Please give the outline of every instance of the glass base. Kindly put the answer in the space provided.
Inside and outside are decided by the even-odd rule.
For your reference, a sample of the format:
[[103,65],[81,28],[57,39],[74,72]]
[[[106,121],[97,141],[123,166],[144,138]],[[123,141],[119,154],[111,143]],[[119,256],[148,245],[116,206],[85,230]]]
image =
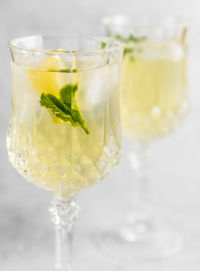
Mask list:
[[118,230],[111,230],[106,232],[101,236],[100,245],[102,252],[108,256],[123,260],[130,261],[142,261],[147,260],[147,261],[164,259],[179,252],[183,246],[183,240],[181,235],[177,232],[172,229],[168,228],[157,228],[142,232],[138,233],[134,233],[133,230],[127,227],[125,227]]

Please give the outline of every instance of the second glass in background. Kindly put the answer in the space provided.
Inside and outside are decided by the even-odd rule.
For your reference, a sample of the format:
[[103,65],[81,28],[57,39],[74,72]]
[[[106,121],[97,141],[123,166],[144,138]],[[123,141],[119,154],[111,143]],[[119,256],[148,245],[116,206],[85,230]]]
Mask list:
[[126,16],[118,15],[113,17],[104,19],[103,21],[107,35],[115,38],[125,43],[125,47],[122,66],[121,81],[121,102],[122,124],[124,135],[128,143],[125,146],[125,154],[136,177],[135,188],[131,182],[129,189],[133,188],[132,195],[134,198],[132,201],[132,209],[129,215],[120,223],[104,234],[102,239],[103,249],[107,254],[128,260],[137,259],[158,259],[167,257],[179,251],[182,246],[182,240],[179,234],[170,226],[161,224],[161,219],[154,214],[146,192],[148,175],[146,169],[147,160],[146,155],[149,145],[156,140],[175,130],[186,117],[188,110],[187,73],[187,48],[186,43],[187,29],[186,25],[173,18],[166,19],[154,17],[153,18],[145,17],[135,21],[131,18]]

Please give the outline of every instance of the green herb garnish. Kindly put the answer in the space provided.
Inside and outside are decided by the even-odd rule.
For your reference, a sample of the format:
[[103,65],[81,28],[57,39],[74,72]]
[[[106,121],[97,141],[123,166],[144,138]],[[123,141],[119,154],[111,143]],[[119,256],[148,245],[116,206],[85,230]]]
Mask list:
[[124,50],[124,56],[133,52],[134,50],[134,48],[129,47],[125,47]]
[[119,40],[126,43],[133,42],[135,43],[143,41],[147,39],[147,37],[145,36],[138,37],[134,36],[131,34],[126,38],[122,37],[122,36],[118,34],[114,37]]
[[45,107],[56,116],[56,117],[73,126],[81,126],[87,135],[88,133],[89,135],[89,131],[84,120],[76,103],[75,94],[76,93],[78,89],[78,85],[76,84],[73,85],[69,84],[61,88],[59,92],[60,99],[59,99],[55,96],[51,94],[48,94],[42,93],[40,99],[40,104]]
[[[126,44],[127,44],[129,45],[124,48],[124,56],[126,55],[130,55],[135,51],[139,51],[139,49],[134,47],[134,43],[142,42],[142,41],[146,40],[147,37],[143,36],[139,37],[136,37],[131,34],[126,38],[121,36],[121,35],[118,34],[114,37],[117,39]],[[132,57],[133,62],[134,61],[134,57]]]
[[100,48],[102,49],[106,48],[106,44],[107,46],[106,42],[102,41],[100,43]]

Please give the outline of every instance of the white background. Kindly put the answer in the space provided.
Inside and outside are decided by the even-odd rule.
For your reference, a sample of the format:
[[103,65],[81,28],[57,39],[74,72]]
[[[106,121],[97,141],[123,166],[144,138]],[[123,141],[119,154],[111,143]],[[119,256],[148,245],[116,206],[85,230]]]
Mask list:
[[[144,263],[127,263],[104,256],[97,249],[96,237],[112,222],[117,220],[126,209],[127,198],[132,196],[129,189],[129,174],[123,162],[101,183],[80,193],[79,199],[82,210],[77,227],[77,236],[75,244],[75,254],[78,259],[91,261],[94,265],[93,270],[114,270],[161,271],[170,270],[193,271],[200,270],[200,216],[199,212],[200,200],[200,74],[199,66],[200,62],[200,33],[199,29],[200,21],[200,2],[196,0],[139,0],[124,0],[106,1],[84,0],[80,1],[48,0],[37,0],[33,1],[19,0],[1,0],[0,5],[0,270],[5,271],[48,271],[53,270],[53,227],[48,219],[47,206],[51,196],[48,192],[42,190],[26,182],[8,162],[5,142],[6,132],[10,109],[11,84],[7,46],[7,41],[14,37],[35,34],[56,34],[75,35],[79,34],[83,36],[96,35],[103,33],[100,23],[102,17],[120,13],[135,14],[140,15],[157,13],[165,15],[174,15],[183,16],[191,20],[189,66],[189,80],[191,103],[191,110],[190,115],[185,123],[176,133],[161,140],[152,146],[151,192],[155,203],[160,206],[160,214],[165,213],[171,216],[173,223],[184,234],[185,242],[183,251],[179,254],[162,262]],[[101,269],[105,265],[107,269]]]

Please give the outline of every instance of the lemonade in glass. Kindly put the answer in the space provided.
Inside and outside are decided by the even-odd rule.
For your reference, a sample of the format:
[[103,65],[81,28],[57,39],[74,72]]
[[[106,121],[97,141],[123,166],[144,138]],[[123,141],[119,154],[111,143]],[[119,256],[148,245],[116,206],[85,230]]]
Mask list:
[[147,192],[149,175],[147,163],[147,151],[150,145],[156,140],[174,131],[185,118],[188,112],[189,104],[187,78],[187,25],[182,21],[171,17],[167,18],[163,18],[159,16],[134,16],[130,17],[122,15],[118,15],[103,19],[103,21],[107,36],[111,36],[124,43],[125,48],[123,56],[121,76],[121,109],[122,125],[125,142],[124,147],[126,156],[124,161],[129,165],[132,170],[132,181],[123,186],[128,186],[131,193],[129,203],[130,209],[124,219],[104,234],[102,240],[104,251],[113,256],[122,258],[127,260],[156,259],[165,258],[179,251],[182,246],[182,239],[179,234],[169,225],[165,223],[164,219],[154,214],[155,206],[152,206],[150,198]]
[[56,227],[56,244],[57,248],[56,259],[56,270],[70,270],[69,248],[71,231],[78,212],[78,206],[75,199],[76,192],[98,182],[119,162],[121,150],[121,141],[119,107],[119,74],[123,47],[121,43],[111,38],[102,39],[98,38],[88,39],[48,37],[40,36],[32,36],[13,40],[9,44],[11,55],[12,87],[12,109],[7,138],[7,142],[9,158],[14,167],[23,175],[25,179],[37,185],[53,192],[54,198],[49,208],[50,216]]

